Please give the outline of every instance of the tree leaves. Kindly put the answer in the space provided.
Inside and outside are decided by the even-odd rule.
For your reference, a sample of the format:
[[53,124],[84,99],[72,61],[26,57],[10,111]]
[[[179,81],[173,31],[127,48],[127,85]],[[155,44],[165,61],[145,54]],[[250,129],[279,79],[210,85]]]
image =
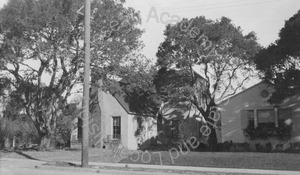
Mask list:
[[[169,74],[164,75],[168,81],[159,76],[157,82],[164,82],[165,84],[158,87],[166,86],[165,91],[161,90],[163,96],[167,94],[174,94],[173,90],[178,89],[177,95],[184,94],[189,98],[186,92],[190,89],[196,88],[195,84],[197,79],[204,79],[208,89],[202,91],[208,99],[208,104],[218,98],[223,98],[233,94],[242,87],[245,79],[245,81],[253,75],[254,77],[251,57],[261,48],[256,41],[256,37],[254,32],[244,35],[239,27],[234,26],[228,18],[224,17],[215,21],[209,20],[204,17],[197,17],[193,19],[184,19],[176,25],[168,25],[164,33],[166,37],[165,41],[160,44],[157,54],[157,65],[160,70],[158,75],[167,70],[170,74],[172,73],[182,78],[170,77]],[[186,72],[188,76],[181,74],[181,72]],[[167,83],[173,78],[175,82]],[[189,82],[182,82],[181,79]],[[239,77],[243,74],[244,78]],[[195,93],[194,90],[190,95]]]
[[[5,71],[15,94],[18,94],[21,98],[14,98],[14,100],[19,101],[18,105],[19,109],[24,109],[35,123],[41,136],[51,134],[55,128],[56,117],[60,117],[62,109],[63,109],[75,85],[82,82],[83,66],[83,16],[76,13],[79,8],[83,6],[83,1],[71,0],[41,0],[37,1],[33,0],[11,0],[4,8],[0,10],[1,18],[0,25],[2,26],[0,48],[0,54],[1,70]],[[117,3],[112,0],[104,0],[102,1],[93,1],[92,6],[93,11],[91,23],[91,38],[93,38],[91,51],[92,69],[92,80],[96,82],[99,78],[103,78],[105,88],[108,89],[116,84],[114,78],[120,76],[125,72],[135,71],[139,64],[135,64],[135,68],[130,71],[125,63],[131,59],[137,61],[140,57],[138,52],[142,45],[139,39],[143,31],[136,26],[141,22],[139,14],[132,9],[123,7],[124,2]],[[112,21],[119,23],[119,26],[111,26]],[[45,82],[45,76],[50,80]],[[101,36],[104,35],[105,39]]]
[[[211,125],[204,125],[209,129],[203,132],[210,131],[208,143],[215,147],[217,142],[215,129],[217,129],[214,124],[219,121],[215,121],[210,117],[213,113],[218,102],[234,94],[243,87],[244,83],[254,75],[252,62],[250,58],[260,49],[253,32],[247,35],[243,35],[241,29],[233,25],[230,19],[223,17],[219,20],[214,21],[206,19],[203,17],[197,17],[193,19],[184,19],[176,25],[168,25],[164,33],[166,37],[159,47],[157,54],[158,59],[156,64],[159,70],[157,75],[154,80],[157,93],[163,103],[172,105],[165,107],[171,111],[177,109],[176,105],[182,102],[188,105],[184,108],[180,107],[180,112],[190,114],[194,117],[204,119]],[[162,109],[159,113],[164,113]],[[194,111],[193,115],[190,111]]]
[[285,22],[285,26],[280,30],[279,37],[280,37],[277,41],[261,51],[256,55],[254,59],[257,69],[263,73],[263,79],[275,89],[275,90],[268,102],[275,103],[281,103],[284,99],[297,93],[300,89],[300,39],[300,10],[295,15]]

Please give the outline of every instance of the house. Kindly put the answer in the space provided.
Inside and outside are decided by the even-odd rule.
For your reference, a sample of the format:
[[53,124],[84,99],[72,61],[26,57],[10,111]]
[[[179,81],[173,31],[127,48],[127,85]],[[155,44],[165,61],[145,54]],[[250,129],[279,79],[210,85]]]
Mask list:
[[[162,103],[158,112],[157,123],[158,123],[157,127],[158,131],[158,139],[165,144],[170,144],[175,143],[178,141],[185,140],[194,137],[201,141],[205,142],[207,141],[203,136],[200,131],[202,125],[204,120],[205,120],[201,113],[194,104],[189,101],[182,99],[172,99],[163,103]],[[199,93],[201,89],[202,93],[207,89],[206,82],[207,80],[197,72],[194,72],[195,78],[194,86],[199,88]],[[199,102],[201,106],[205,106],[206,104],[203,97],[201,92],[199,96],[200,101]],[[190,77],[184,77],[186,71],[174,70],[186,79]]]
[[231,141],[234,143],[249,143],[252,148],[255,144],[259,143],[264,145],[268,143],[272,144],[295,141],[299,141],[300,133],[300,93],[294,96],[288,98],[281,103],[282,104],[273,105],[267,102],[271,94],[274,90],[263,81],[237,94],[224,101],[219,105],[221,108],[221,121],[222,127],[221,132],[222,138],[222,142]]
[[[200,131],[202,124],[203,117],[198,109],[188,101],[169,101],[162,104],[157,116],[138,114],[130,110],[128,102],[127,104],[123,97],[117,94],[113,95],[111,93],[105,92],[95,86],[91,91],[91,96],[95,96],[92,107],[90,107],[91,113],[89,121],[90,146],[102,148],[112,145],[121,145],[126,148],[132,150],[147,148],[147,146],[155,145],[159,147],[169,145],[179,140],[194,137],[201,141],[206,142],[206,138],[203,137]],[[72,144],[81,139],[81,128],[82,122],[79,116],[79,118],[73,122],[76,126],[73,130],[71,135]],[[194,85],[204,90],[206,87],[206,80],[199,74],[195,71],[196,81]],[[205,105],[204,99],[200,101],[201,105]]]
[[[91,147],[104,148],[111,146],[116,146],[125,148],[131,150],[137,150],[141,144],[149,140],[157,135],[157,130],[156,121],[155,117],[150,115],[140,114],[130,111],[129,105],[125,102],[123,97],[117,94],[113,95],[111,93],[102,91],[98,86],[93,86],[90,92],[94,99],[90,105],[89,128],[89,144]],[[75,127],[72,131],[71,138],[71,147],[76,145],[81,139],[82,137],[81,130],[82,121],[80,117],[74,120],[74,124],[79,127]]]
[[[200,141],[202,139],[202,135],[200,132],[200,130],[203,118],[200,112],[194,105],[190,104],[190,102],[182,100],[182,101],[171,102],[171,101],[162,104],[158,114],[157,122],[158,140],[164,145],[171,145],[181,140],[185,141],[193,137]],[[204,139],[201,141],[206,142],[206,140]]]

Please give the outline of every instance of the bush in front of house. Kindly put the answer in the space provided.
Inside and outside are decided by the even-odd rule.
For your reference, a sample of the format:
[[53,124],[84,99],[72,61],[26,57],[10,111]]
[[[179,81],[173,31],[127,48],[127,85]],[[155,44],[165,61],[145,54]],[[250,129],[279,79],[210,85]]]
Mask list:
[[265,149],[266,152],[271,152],[272,150],[272,144],[273,143],[269,142],[267,144],[266,142]]
[[283,123],[280,122],[278,126],[279,127],[271,127],[257,126],[256,129],[253,125],[249,125],[243,130],[245,135],[246,136],[250,138],[250,140],[259,139],[257,138],[264,139],[270,137],[276,137],[283,140],[283,139],[290,138],[291,138],[291,133],[292,127],[291,125],[287,125]]
[[226,141],[222,143],[218,143],[218,151],[223,152],[246,152],[250,151],[250,143],[246,142],[242,143],[233,143],[233,141]]

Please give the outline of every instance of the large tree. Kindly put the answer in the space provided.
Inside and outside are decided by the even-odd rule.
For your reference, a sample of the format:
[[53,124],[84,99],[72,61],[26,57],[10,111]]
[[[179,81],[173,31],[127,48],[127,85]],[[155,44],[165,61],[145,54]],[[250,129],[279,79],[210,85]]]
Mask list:
[[155,116],[157,112],[159,105],[158,96],[157,96],[155,87],[153,83],[154,78],[157,72],[155,68],[153,67],[149,69],[151,70],[146,69],[132,74],[130,74],[125,77],[120,81],[121,89],[123,93],[125,102],[129,104],[130,111],[132,111],[138,114],[147,114],[151,116]]
[[252,63],[250,59],[260,48],[256,41],[256,35],[252,32],[244,36],[241,29],[233,25],[230,19],[223,17],[219,20],[209,20],[204,17],[197,17],[189,20],[185,19],[175,25],[168,25],[164,33],[165,37],[165,41],[160,45],[157,54],[157,65],[159,69],[155,82],[158,94],[164,102],[171,101],[188,101],[191,108],[195,108],[201,113],[198,115],[204,117],[210,129],[209,132],[207,128],[202,131],[209,135],[208,142],[212,147],[210,148],[215,149],[216,141],[216,122],[212,111],[216,110],[216,102],[221,99],[224,99],[234,94],[241,89],[247,80],[254,76]]
[[[61,116],[68,99],[77,83],[82,83],[83,73],[83,15],[80,10],[84,4],[83,1],[71,0],[12,0],[0,11],[1,19],[1,24],[0,61],[1,71],[4,71],[9,79],[15,95],[11,97],[20,102],[20,108],[24,108],[27,114],[35,125],[39,135],[41,148],[50,148],[50,142],[53,138],[56,125],[57,118]],[[123,7],[124,1],[103,0],[101,1],[93,1],[92,6],[91,36],[92,40],[92,72],[93,77],[104,79],[107,86],[111,84],[109,80],[126,70],[126,60],[134,60],[141,45],[139,38],[143,31],[136,27],[141,21],[138,13],[132,9]]]
[[284,99],[297,93],[300,91],[300,10],[295,15],[285,22],[285,26],[281,29],[279,34],[279,38],[276,42],[265,48],[255,56],[255,61],[257,69],[261,71],[263,79],[275,89],[275,90],[268,102],[275,103],[281,103]]

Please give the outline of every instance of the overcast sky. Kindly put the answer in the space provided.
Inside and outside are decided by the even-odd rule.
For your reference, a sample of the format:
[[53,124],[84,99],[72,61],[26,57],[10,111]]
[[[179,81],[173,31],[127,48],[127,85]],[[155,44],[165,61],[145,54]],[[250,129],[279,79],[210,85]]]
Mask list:
[[[163,33],[166,21],[172,20],[172,14],[184,18],[193,18],[197,16],[205,16],[206,18],[215,20],[223,16],[230,18],[236,26],[239,26],[243,29],[244,33],[248,33],[252,31],[256,32],[259,39],[258,41],[262,46],[267,46],[273,42],[278,38],[278,32],[284,25],[285,20],[287,20],[299,10],[300,10],[300,0],[127,0],[127,5],[133,7],[141,12],[143,22],[142,26],[146,31],[142,38],[146,46],[144,50],[145,54],[150,58],[155,57],[155,54],[159,45],[164,40]],[[158,21],[154,18],[155,12],[160,20]]]

